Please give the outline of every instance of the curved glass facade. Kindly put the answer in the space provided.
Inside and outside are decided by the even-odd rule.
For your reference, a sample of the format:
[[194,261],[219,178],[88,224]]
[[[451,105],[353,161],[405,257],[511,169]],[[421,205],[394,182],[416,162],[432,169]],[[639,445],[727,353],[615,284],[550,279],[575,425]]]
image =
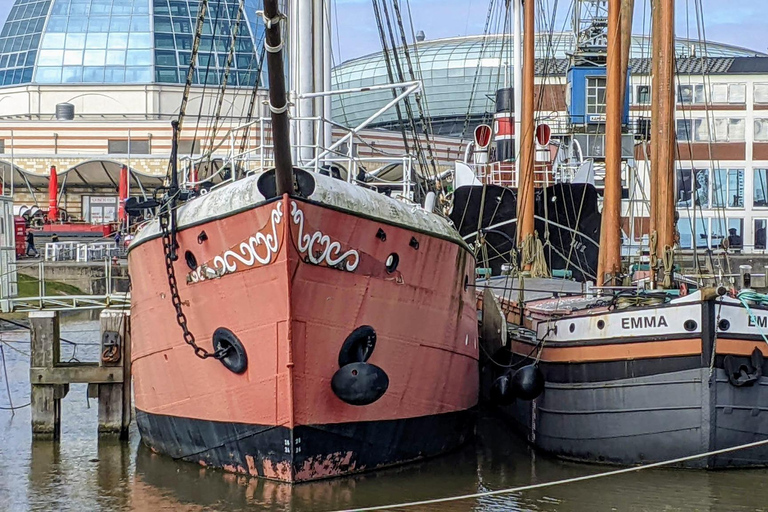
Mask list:
[[[16,0],[0,35],[0,85],[13,85],[33,82],[43,84],[76,83],[185,83],[189,65],[197,17],[198,0]],[[240,4],[239,0],[210,0],[198,52],[197,69],[193,78],[194,84],[219,84],[226,68],[234,24]],[[260,0],[245,0],[238,32],[234,39],[234,52],[227,83],[237,86],[252,86],[257,82],[258,56],[257,45],[263,44],[263,28],[260,35],[256,33],[255,13],[260,7]]]
[[[510,35],[495,35],[490,37],[472,36],[421,42],[411,49],[411,58],[415,60],[417,54],[430,114],[438,134],[461,133],[465,116],[481,116],[492,108],[495,91],[509,81],[512,63]],[[379,52],[344,63],[333,70],[333,87],[337,89],[353,88],[390,83],[383,54]],[[333,96],[333,116],[336,121],[349,125],[358,124],[393,98],[391,92],[387,90],[351,95]],[[537,34],[536,49],[547,49],[547,56],[542,52],[538,58],[565,59],[573,49],[574,39],[571,33]],[[707,54],[712,57],[761,56],[765,54],[727,45],[707,43]],[[649,58],[650,42],[648,37],[634,35],[630,58]],[[703,49],[698,41],[678,39],[676,43],[678,56],[692,56]],[[377,126],[395,122],[397,113],[391,110],[377,120]]]
[[50,7],[51,0],[17,0],[12,8],[0,34],[0,85],[13,85],[32,81],[34,65],[41,36]]

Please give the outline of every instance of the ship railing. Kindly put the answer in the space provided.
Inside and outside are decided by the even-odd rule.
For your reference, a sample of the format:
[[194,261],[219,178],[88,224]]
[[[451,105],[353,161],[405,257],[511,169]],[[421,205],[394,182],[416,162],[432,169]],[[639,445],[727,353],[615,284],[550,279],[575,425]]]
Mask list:
[[[328,96],[394,89],[399,93],[389,102],[353,129],[319,116],[291,118],[291,128],[294,141],[301,141],[300,131],[311,128],[315,138],[309,143],[293,143],[294,160],[299,167],[329,174],[338,171],[349,182],[374,188],[385,187],[389,190],[400,190],[399,196],[411,199],[414,188],[414,156],[405,154],[392,155],[376,150],[377,156],[360,157],[357,153],[358,146],[370,146],[361,136],[361,131],[383,114],[408,96],[421,90],[421,81],[392,84],[298,95],[297,100]],[[216,145],[206,150],[205,154],[195,157],[182,157],[183,164],[179,182],[186,188],[215,187],[251,174],[263,172],[274,165],[274,147],[270,139],[269,125],[272,120],[266,116],[228,130]],[[377,176],[379,170],[389,168],[393,165],[402,165],[402,172],[398,181],[385,180]],[[221,163],[203,178],[198,179],[195,170],[198,166],[209,165],[214,160]],[[258,129],[258,143],[254,146],[251,141],[254,137],[240,135],[252,129]],[[333,130],[344,132],[336,141],[330,141]],[[357,180],[361,170],[365,171],[365,180]]]
[[[518,185],[518,174],[515,162],[493,162],[485,164],[470,164],[470,168],[474,168],[476,176],[480,181],[488,184],[511,188],[516,188]],[[538,188],[551,186],[557,183],[571,181],[578,167],[571,169],[564,166],[559,166],[557,170],[553,170],[553,166],[548,163],[541,163],[537,162],[534,166],[534,186]]]

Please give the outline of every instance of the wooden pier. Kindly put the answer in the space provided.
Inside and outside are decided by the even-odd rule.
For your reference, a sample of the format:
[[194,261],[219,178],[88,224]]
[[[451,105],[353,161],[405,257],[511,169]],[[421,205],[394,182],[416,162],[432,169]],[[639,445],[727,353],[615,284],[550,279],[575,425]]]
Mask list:
[[100,318],[101,328],[100,359],[98,363],[60,362],[60,349],[59,315],[57,311],[38,311],[28,313],[31,329],[31,366],[30,371],[32,432],[35,439],[59,439],[62,413],[61,401],[67,394],[71,383],[88,383],[88,398],[98,398],[98,432],[127,438],[131,415],[130,313],[127,309],[106,309],[101,312]]

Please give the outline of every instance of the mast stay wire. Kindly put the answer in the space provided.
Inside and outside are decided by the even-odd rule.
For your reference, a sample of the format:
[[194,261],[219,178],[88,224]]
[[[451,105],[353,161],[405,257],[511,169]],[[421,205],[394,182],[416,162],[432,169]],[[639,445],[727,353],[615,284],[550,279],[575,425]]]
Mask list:
[[747,449],[768,445],[768,439],[762,440],[731,447],[714,450],[706,452],[648,464],[628,467],[582,476],[509,488],[448,497],[370,507],[339,510],[334,512],[369,512],[423,506],[510,494],[592,480],[669,466],[700,459]]
[[[403,101],[405,107],[406,117],[412,136],[417,160],[424,176],[429,176],[429,166],[421,142],[415,122],[415,118],[410,98],[406,97]],[[387,0],[381,0],[382,7],[392,50],[392,54],[398,79],[401,83],[405,81],[405,77],[400,60],[400,51],[398,50],[391,19],[387,5]],[[405,48],[401,49],[404,53]]]
[[[426,91],[422,89],[414,94],[414,98],[419,114],[420,122],[425,139],[428,161],[431,165],[434,179],[437,179],[438,171],[435,162],[435,157],[432,147],[431,138],[435,138],[432,129],[432,123],[426,107]],[[399,0],[392,0],[393,7],[401,38],[402,47],[411,80],[417,81],[421,81],[421,74],[416,74],[414,70],[401,13]],[[416,48],[415,35],[414,33],[414,49]],[[418,63],[418,51],[415,49],[417,56],[416,60]],[[418,132],[413,135],[418,138]],[[422,97],[424,101],[422,104]]]
[[[392,67],[389,50],[389,46],[387,42],[382,23],[378,0],[372,0],[372,5],[382,47],[382,53],[386,67],[388,76],[390,83],[395,83],[395,79]],[[410,150],[401,108],[400,102],[395,104],[395,109],[401,133],[406,154],[410,153]],[[397,98],[398,94],[397,90],[393,89],[391,91],[393,98]]]

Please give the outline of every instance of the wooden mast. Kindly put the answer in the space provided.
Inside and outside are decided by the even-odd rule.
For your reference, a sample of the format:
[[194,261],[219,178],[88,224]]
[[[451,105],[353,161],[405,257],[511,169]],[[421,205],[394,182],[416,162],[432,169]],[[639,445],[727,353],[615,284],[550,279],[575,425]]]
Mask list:
[[522,98],[520,159],[518,163],[518,195],[517,206],[518,228],[517,232],[518,248],[529,235],[533,235],[534,231],[534,108],[535,99],[534,97],[535,5],[535,0],[524,0],[523,9],[524,22],[523,59],[523,83]]
[[280,21],[283,15],[278,10],[278,0],[264,0],[264,14],[266,27],[265,46],[267,53],[267,60],[269,83],[269,99],[274,147],[276,190],[278,195],[293,192],[292,161],[290,149],[290,129],[287,108],[287,99],[283,58],[283,45],[280,27]]
[[[622,85],[623,90],[628,85],[627,78],[629,64],[629,59],[632,36],[632,26],[634,10],[634,0],[621,0],[620,32],[621,46],[621,69],[623,74]],[[622,105],[625,98],[625,91],[622,95]]]
[[598,264],[597,285],[602,286],[611,282],[621,271],[621,135],[624,83],[626,74],[622,67],[622,43],[620,22],[625,13],[621,12],[623,6],[617,0],[608,2],[607,57],[606,74],[606,124],[605,147],[606,163],[604,196],[600,237],[600,248]]
[[655,235],[656,241],[654,254],[656,259],[662,258],[667,247],[673,247],[675,230],[674,213],[674,198],[675,176],[674,170],[675,152],[674,103],[675,99],[674,68],[674,0],[654,0],[653,11],[653,57],[652,116],[651,153],[651,236]]

